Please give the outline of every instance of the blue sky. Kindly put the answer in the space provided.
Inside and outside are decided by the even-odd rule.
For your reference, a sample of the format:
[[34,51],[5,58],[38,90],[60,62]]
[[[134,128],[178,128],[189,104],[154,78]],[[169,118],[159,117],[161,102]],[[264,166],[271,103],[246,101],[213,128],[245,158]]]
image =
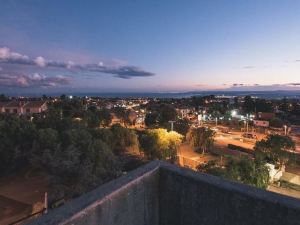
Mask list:
[[115,0],[100,1],[48,0],[11,0],[1,2],[0,14],[0,88],[4,91],[41,91],[50,92],[70,90],[114,92],[119,91],[180,91],[220,89],[239,90],[251,89],[258,90],[298,89],[300,80],[300,0],[253,0],[249,1],[225,0],[191,0],[187,1],[171,0],[130,0],[119,1]]

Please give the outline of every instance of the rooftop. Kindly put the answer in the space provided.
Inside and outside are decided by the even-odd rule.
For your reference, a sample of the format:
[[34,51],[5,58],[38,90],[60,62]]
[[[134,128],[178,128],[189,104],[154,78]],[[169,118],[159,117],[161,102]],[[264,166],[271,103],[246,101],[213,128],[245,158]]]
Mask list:
[[46,102],[47,101],[31,101],[27,103],[24,105],[24,108],[34,108],[43,106]]
[[31,222],[30,225],[49,224],[78,224],[83,225],[88,224],[121,225],[219,225],[223,224],[238,225],[295,225],[300,224],[300,201],[295,199],[225,180],[205,174],[201,174],[196,172],[160,161],[154,161],[100,187],[66,204]]

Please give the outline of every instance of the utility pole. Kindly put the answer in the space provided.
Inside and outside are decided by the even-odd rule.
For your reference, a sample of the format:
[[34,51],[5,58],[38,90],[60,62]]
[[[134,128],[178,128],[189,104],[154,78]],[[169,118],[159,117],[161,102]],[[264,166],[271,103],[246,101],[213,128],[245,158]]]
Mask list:
[[45,192],[44,197],[44,213],[46,214],[48,211],[48,194],[49,193]]
[[248,113],[246,119],[247,123],[246,121],[247,129],[247,134],[248,132],[249,127],[248,122]]
[[287,125],[284,125],[285,135],[286,137],[287,133]]
[[173,131],[174,125],[174,123],[177,121],[168,121],[171,125],[171,131]]

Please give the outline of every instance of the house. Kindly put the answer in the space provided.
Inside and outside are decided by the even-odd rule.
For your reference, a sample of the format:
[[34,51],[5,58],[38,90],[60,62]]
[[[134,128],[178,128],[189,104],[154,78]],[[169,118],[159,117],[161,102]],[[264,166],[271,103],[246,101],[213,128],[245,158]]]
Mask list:
[[40,113],[46,111],[47,109],[47,102],[45,101],[31,101],[27,103],[23,106],[23,113],[26,114]]
[[26,103],[19,101],[11,101],[9,102],[3,106],[3,112],[6,113],[20,114],[23,114],[23,105]]
[[47,102],[45,101],[32,101],[25,103],[27,102],[19,101],[11,101],[9,102],[0,102],[0,113],[9,113],[21,115],[21,114],[25,114],[40,113],[47,110]]
[[253,124],[258,127],[269,127],[269,121],[263,120],[253,120]]
[[8,102],[0,102],[0,113],[3,113],[4,111],[4,106],[7,105]]
[[257,117],[257,119],[262,120],[270,120],[274,118],[275,118],[275,113],[265,112],[258,112]]

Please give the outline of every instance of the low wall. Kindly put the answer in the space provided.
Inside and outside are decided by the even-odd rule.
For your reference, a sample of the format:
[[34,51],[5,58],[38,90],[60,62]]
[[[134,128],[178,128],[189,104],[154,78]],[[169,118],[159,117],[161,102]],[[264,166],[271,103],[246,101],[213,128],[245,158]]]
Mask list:
[[32,222],[31,225],[46,224],[98,225],[283,225],[300,225],[300,201],[295,199],[251,187],[231,182],[205,174],[201,174],[193,171],[175,166],[164,162],[154,161],[116,180],[104,185],[93,191],[76,199],[57,209],[52,211]]
[[128,174],[113,181],[103,185],[96,189],[56,209],[52,210],[47,214],[30,223],[32,225],[52,225],[56,224],[81,225],[158,225],[158,192],[159,170],[158,163],[152,163],[138,169]]
[[295,225],[300,224],[300,201],[263,190],[231,182],[205,174],[200,174],[192,171],[172,166],[166,165],[161,167],[160,174],[160,186],[159,184],[160,196],[160,225],[249,225]]

